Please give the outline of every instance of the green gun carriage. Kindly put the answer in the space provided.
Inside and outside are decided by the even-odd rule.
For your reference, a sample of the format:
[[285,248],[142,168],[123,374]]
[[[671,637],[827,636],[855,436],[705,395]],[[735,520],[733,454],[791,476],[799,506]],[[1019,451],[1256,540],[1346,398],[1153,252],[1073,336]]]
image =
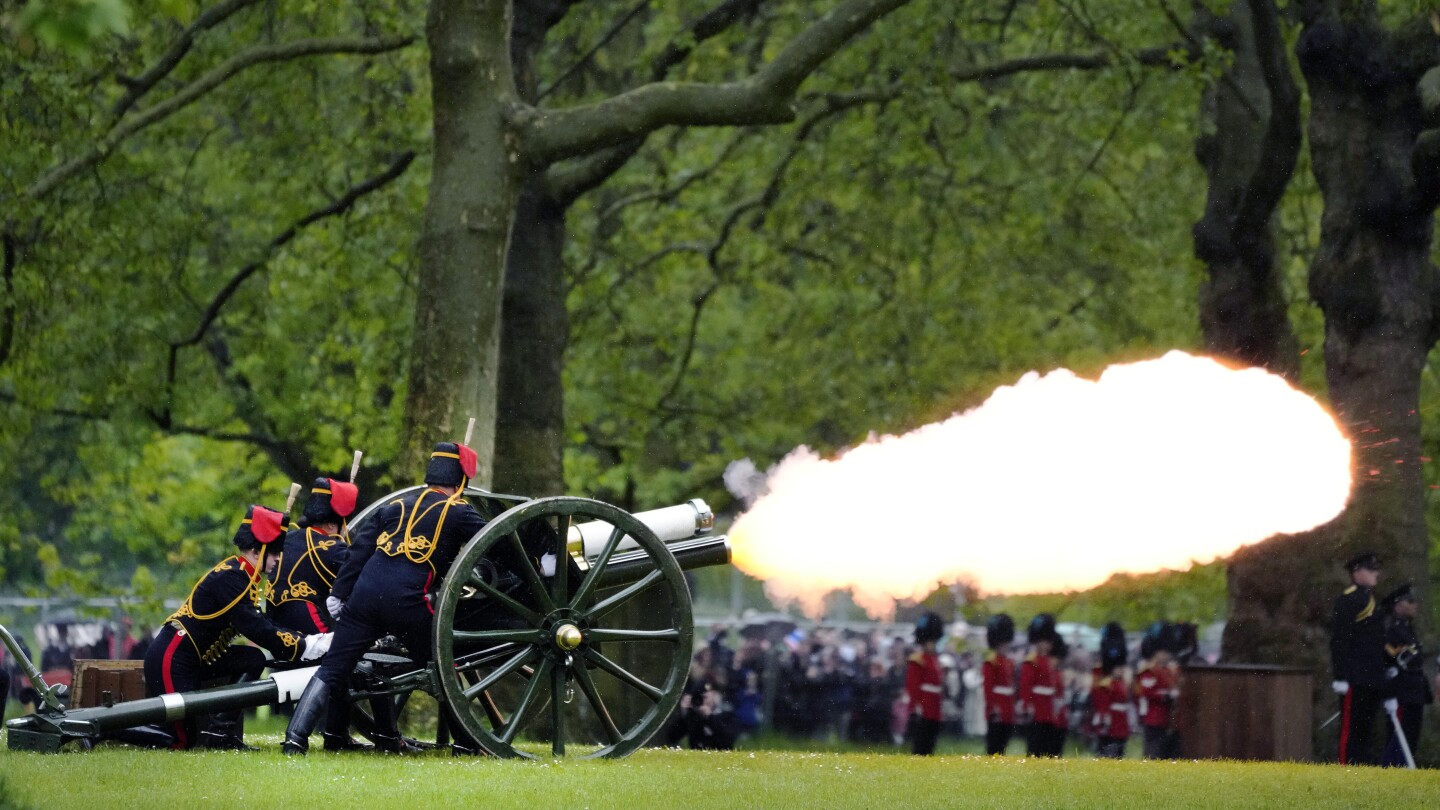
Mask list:
[[[685,570],[729,563],[728,539],[710,534],[714,518],[703,500],[636,514],[599,501],[569,496],[528,499],[467,488],[466,497],[487,519],[487,525],[464,545],[437,594],[431,662],[422,668],[400,651],[378,647],[357,664],[349,692],[359,731],[367,733],[365,706],[371,699],[403,702],[416,690],[432,695],[442,707],[436,742],[445,742],[447,714],[493,755],[506,758],[626,756],[651,738],[674,711],[687,681],[694,627]],[[42,695],[36,713],[6,722],[9,748],[56,752],[71,741],[83,747],[144,727],[186,717],[296,700],[318,667],[276,668],[260,681],[78,709],[63,706],[63,686],[47,686],[2,626],[0,635]],[[384,504],[422,488],[414,487],[391,493],[360,512],[350,524],[353,532]]]

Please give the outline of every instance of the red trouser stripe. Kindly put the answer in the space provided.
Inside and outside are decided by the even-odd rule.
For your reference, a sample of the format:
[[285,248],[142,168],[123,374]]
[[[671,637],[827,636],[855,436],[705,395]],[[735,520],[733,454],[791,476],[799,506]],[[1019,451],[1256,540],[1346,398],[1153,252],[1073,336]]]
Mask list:
[[1348,754],[1347,749],[1351,723],[1351,702],[1353,690],[1345,692],[1342,707],[1342,721],[1339,740],[1339,752],[1338,756],[1339,764],[1348,764]]
[[[185,638],[177,634],[172,639],[163,656],[162,669],[162,682],[164,693],[173,693],[177,691],[174,685],[171,672],[173,655]],[[184,721],[178,721],[174,724],[176,740],[171,748],[178,749],[188,749],[188,742]]]
[[328,627],[321,617],[314,603],[306,601],[306,605],[319,632],[328,632]]

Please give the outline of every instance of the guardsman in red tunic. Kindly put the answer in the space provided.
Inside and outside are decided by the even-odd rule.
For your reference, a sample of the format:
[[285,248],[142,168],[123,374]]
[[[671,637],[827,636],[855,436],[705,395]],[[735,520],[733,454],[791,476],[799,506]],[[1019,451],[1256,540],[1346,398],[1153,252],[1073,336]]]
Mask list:
[[1063,710],[1063,680],[1052,656],[1052,652],[1058,639],[1053,617],[1048,614],[1039,614],[1032,621],[1026,634],[1033,648],[1020,666],[1020,687],[1016,719],[1023,724],[1028,722],[1027,741],[1027,756],[1060,756],[1066,728]]
[[991,617],[987,624],[987,644],[989,648],[982,664],[982,683],[986,721],[986,755],[999,755],[1005,753],[1014,730],[1017,680],[1015,663],[1007,654],[1009,646],[1014,641],[1014,623],[1010,616],[1002,613]]
[[926,612],[916,624],[915,639],[920,648],[907,660],[906,683],[906,695],[911,707],[909,730],[912,740],[912,752],[918,755],[928,755],[934,752],[942,719],[943,680],[936,649],[937,643],[943,635],[943,622],[937,614]]
[[1135,679],[1134,690],[1137,700],[1137,710],[1143,730],[1143,749],[1147,759],[1173,759],[1179,756],[1178,736],[1175,729],[1174,715],[1178,694],[1178,675],[1171,651],[1164,638],[1163,625],[1159,625],[1146,635],[1141,648],[1142,663]]
[[1097,756],[1107,758],[1123,759],[1127,742],[1131,734],[1129,715],[1131,707],[1129,688],[1124,679],[1124,666],[1122,662],[1107,670],[1102,666],[1100,675],[1093,684],[1090,692],[1092,725],[1098,739]]
[[1128,656],[1128,648],[1123,629],[1118,623],[1112,622],[1103,627],[1100,643],[1100,664],[1093,673],[1090,694],[1090,716],[1092,730],[1097,738],[1097,757],[1124,759],[1125,748],[1131,734],[1130,715],[1132,704],[1130,698],[1130,686],[1126,681],[1126,663]]
[[[278,660],[311,660],[323,655],[331,639],[329,634],[304,634],[277,627],[261,612],[265,548],[279,537],[284,515],[262,506],[251,506],[232,539],[241,552],[220,562],[197,582],[183,605],[170,616],[147,650],[144,667],[148,695],[152,696],[197,690],[205,680],[224,678],[233,683],[257,679],[266,662],[263,653],[255,647],[230,644],[238,634],[271,652]],[[195,746],[244,749],[241,711],[214,714],[207,731],[199,735],[197,718],[173,724],[174,749],[186,749]]]

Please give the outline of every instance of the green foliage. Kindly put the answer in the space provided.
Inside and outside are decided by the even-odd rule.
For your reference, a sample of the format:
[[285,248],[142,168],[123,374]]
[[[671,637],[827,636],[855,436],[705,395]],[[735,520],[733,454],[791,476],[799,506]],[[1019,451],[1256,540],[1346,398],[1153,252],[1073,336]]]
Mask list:
[[[157,15],[138,21],[129,41],[91,53],[101,73],[58,50],[8,51],[0,59],[0,120],[8,156],[0,171],[0,196],[19,201],[5,232],[19,244],[12,278],[0,291],[0,316],[13,319],[0,368],[0,443],[8,460],[0,476],[0,561],[8,585],[87,595],[141,588],[155,599],[179,596],[199,572],[226,553],[234,521],[248,502],[282,503],[289,477],[276,470],[294,448],[306,453],[296,476],[339,472],[359,446],[379,480],[395,452],[415,275],[413,248],[427,170],[422,156],[397,181],[363,198],[344,214],[302,223],[407,151],[424,152],[429,114],[423,52],[416,47],[372,57],[327,56],[265,64],[248,69],[132,139],[42,200],[25,192],[45,172],[80,154],[119,121],[144,113],[237,52],[300,39],[414,32],[420,18],[410,4],[362,3],[273,12],[254,6],[201,35],[168,78],[118,120],[113,111],[127,89],[117,76],[138,76],[155,63],[182,29],[175,16]],[[235,289],[202,335],[203,314],[231,284]],[[277,251],[270,244],[293,228],[296,237]]]
[[[126,0],[30,0],[10,20],[0,17],[0,21],[7,22],[18,48],[32,51],[36,40],[48,47],[61,49],[72,56],[87,57],[107,35],[125,35],[130,33],[131,8]],[[176,4],[173,0],[160,4],[172,9]]]
[[968,621],[981,622],[995,613],[1008,613],[1020,621],[1041,612],[1050,612],[1060,621],[1075,622],[1097,627],[1114,620],[1129,630],[1141,630],[1156,620],[1193,622],[1204,625],[1224,620],[1227,598],[1224,561],[1216,561],[1206,564],[1197,564],[1184,571],[1164,571],[1140,575],[1116,574],[1100,586],[1083,592],[992,597],[967,605],[963,612]]

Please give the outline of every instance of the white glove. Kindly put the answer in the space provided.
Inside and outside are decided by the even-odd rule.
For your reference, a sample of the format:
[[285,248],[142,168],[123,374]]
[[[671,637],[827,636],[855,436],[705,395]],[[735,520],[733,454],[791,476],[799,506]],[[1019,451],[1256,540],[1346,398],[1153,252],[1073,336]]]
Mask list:
[[1398,677],[1399,671],[1397,667],[1390,667],[1385,670],[1385,679],[1393,679]]
[[333,619],[338,620],[344,607],[344,601],[332,595],[327,597],[326,602],[326,607]]
[[1332,681],[1332,690],[1338,695],[1342,695],[1347,694],[1349,690],[1349,686],[1348,682],[1340,680]]
[[1384,700],[1382,705],[1387,714],[1394,715],[1398,712],[1398,700],[1395,698],[1389,698]]
[[333,632],[308,635],[304,637],[304,647],[300,657],[302,661],[311,661],[319,658],[327,652],[333,639]]

